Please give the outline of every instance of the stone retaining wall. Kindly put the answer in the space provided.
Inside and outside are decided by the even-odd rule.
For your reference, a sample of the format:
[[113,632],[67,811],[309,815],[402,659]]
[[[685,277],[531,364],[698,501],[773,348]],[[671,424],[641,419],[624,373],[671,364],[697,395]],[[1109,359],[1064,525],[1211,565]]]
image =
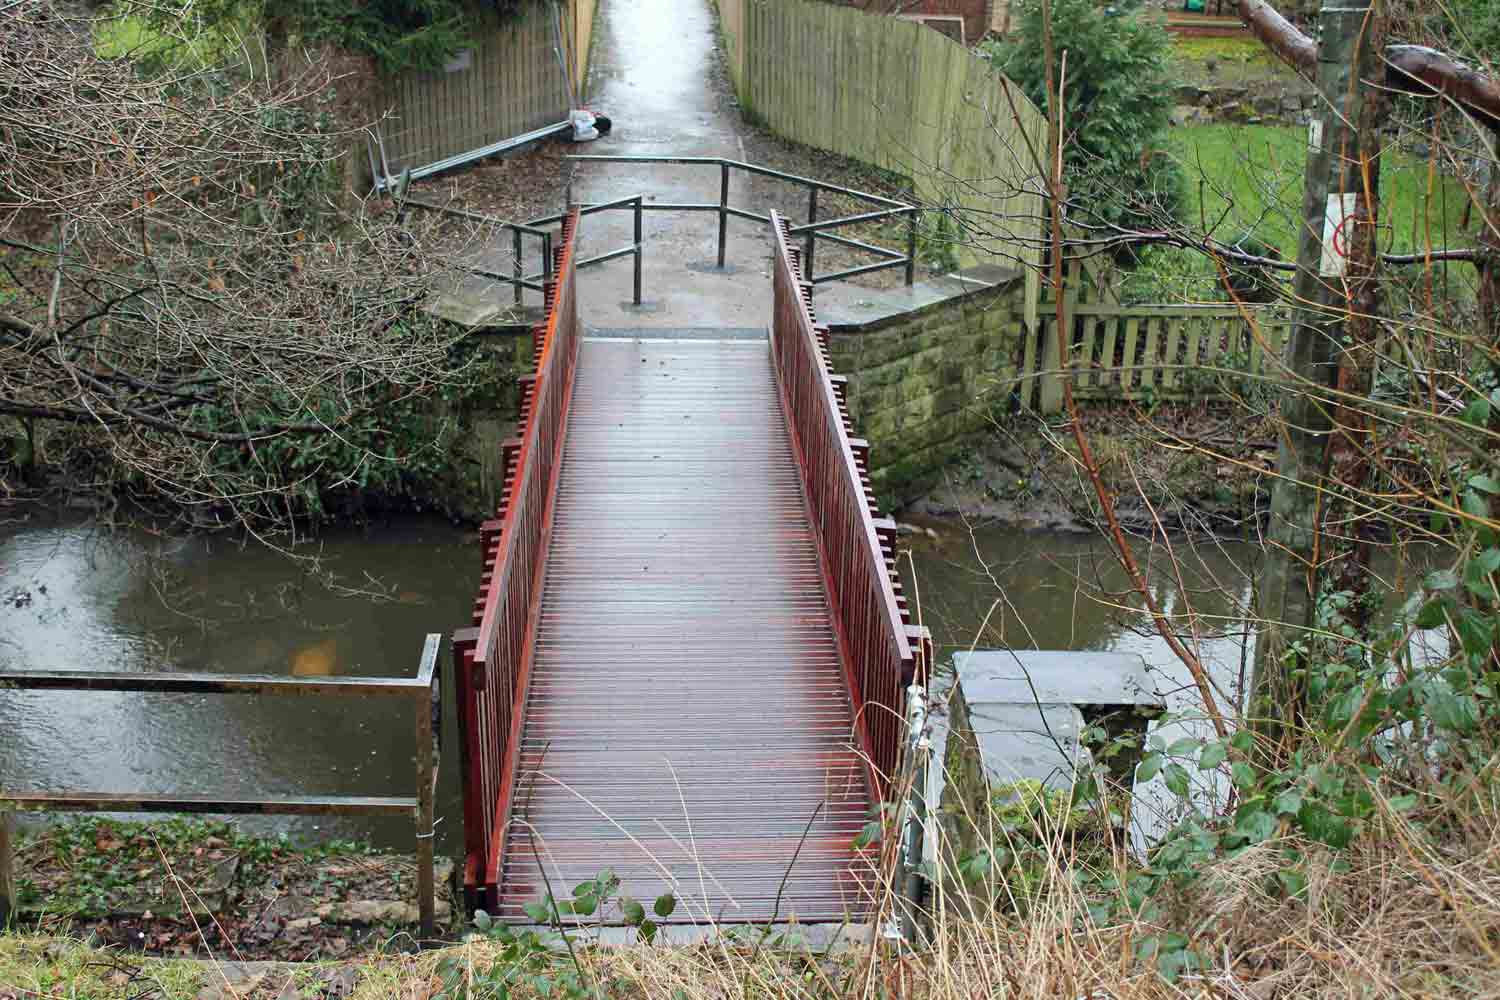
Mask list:
[[917,307],[861,322],[828,315],[833,371],[848,377],[849,405],[856,432],[870,441],[873,485],[884,506],[891,507],[915,500],[940,482],[944,470],[980,436],[995,433],[990,415],[1007,400],[1014,387],[1023,327],[1024,278],[1008,274],[993,282],[954,283],[955,293]]

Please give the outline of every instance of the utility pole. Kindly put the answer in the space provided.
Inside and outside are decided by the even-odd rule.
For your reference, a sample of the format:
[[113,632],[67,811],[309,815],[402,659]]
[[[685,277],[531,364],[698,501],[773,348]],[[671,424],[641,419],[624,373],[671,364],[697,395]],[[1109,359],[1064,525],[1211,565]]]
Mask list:
[[4,933],[8,924],[14,917],[18,906],[18,900],[14,864],[10,814],[0,803],[0,933]]
[[[1366,351],[1346,357],[1346,337],[1366,335],[1377,323],[1375,222],[1378,210],[1378,123],[1373,120],[1382,103],[1378,81],[1383,77],[1378,10],[1367,2],[1350,7],[1325,5],[1320,12],[1316,83],[1322,99],[1309,130],[1301,231],[1293,289],[1295,315],[1288,364],[1292,390],[1283,394],[1281,416],[1283,425],[1268,530],[1269,553],[1258,597],[1258,627],[1249,716],[1273,747],[1285,748],[1294,737],[1306,694],[1290,644],[1314,619],[1320,565],[1330,554],[1318,527],[1328,501],[1335,426],[1346,413],[1326,390],[1357,391]],[[1352,359],[1357,374],[1339,376]]]

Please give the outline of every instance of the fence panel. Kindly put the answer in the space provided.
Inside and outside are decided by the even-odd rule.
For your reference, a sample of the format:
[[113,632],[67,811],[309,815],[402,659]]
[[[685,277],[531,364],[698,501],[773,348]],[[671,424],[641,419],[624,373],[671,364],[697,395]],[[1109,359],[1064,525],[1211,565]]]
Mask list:
[[839,153],[912,178],[918,197],[927,203],[960,209],[957,218],[982,219],[986,235],[970,233],[970,243],[958,248],[961,263],[985,262],[986,251],[1001,252],[1009,259],[1033,260],[1043,203],[1025,138],[1040,151],[1046,134],[1044,118],[1023,94],[1012,90],[1008,101],[1009,82],[963,46],[917,23],[842,6],[796,0],[717,0],[739,99],[777,133],[799,142]]
[[392,115],[380,127],[380,137],[390,174],[395,175],[566,120],[570,109],[568,82],[558,58],[550,5],[535,5],[523,16],[479,30],[475,47],[454,59],[446,70],[433,73],[410,72],[385,80],[380,102]]
[[[1077,399],[1211,398],[1225,394],[1218,378],[1240,372],[1255,376],[1275,376],[1275,359],[1280,358],[1289,319],[1272,307],[1253,306],[1246,309],[1253,324],[1234,306],[1075,304],[1067,301],[1065,316],[1070,335],[1068,367]],[[1056,316],[1050,310],[1039,317],[1043,347],[1056,343]],[[1028,366],[1040,352],[1028,344],[1024,352]],[[1060,379],[1060,372],[1041,371],[1039,380]],[[1047,354],[1054,359],[1058,352],[1054,346]],[[1029,367],[1022,375],[1034,375]]]

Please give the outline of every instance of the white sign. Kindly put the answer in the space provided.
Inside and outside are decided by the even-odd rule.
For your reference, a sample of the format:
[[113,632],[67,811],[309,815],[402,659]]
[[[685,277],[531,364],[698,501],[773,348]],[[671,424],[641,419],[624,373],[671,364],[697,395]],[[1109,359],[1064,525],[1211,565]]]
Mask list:
[[1330,193],[1327,198],[1321,248],[1320,275],[1332,277],[1342,276],[1345,272],[1353,234],[1354,222],[1358,196],[1356,192]]
[[1324,124],[1321,119],[1315,118],[1309,121],[1308,149],[1312,152],[1321,152],[1323,145]]

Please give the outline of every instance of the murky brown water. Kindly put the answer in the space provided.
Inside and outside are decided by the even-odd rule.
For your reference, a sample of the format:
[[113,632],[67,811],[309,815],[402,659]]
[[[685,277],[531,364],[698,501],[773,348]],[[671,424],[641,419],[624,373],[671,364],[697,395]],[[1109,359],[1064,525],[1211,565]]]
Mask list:
[[[188,670],[295,675],[414,675],[426,632],[448,632],[463,621],[478,579],[478,542],[444,522],[408,519],[365,530],[324,532],[322,558],[346,586],[384,592],[382,600],[335,592],[300,576],[286,557],[258,547],[243,548],[223,540],[164,538],[140,532],[107,532],[85,526],[13,528],[0,533],[0,669]],[[414,732],[411,707],[390,699],[169,695],[0,691],[0,786],[27,789],[223,795],[292,794],[413,794]],[[312,836],[366,837],[410,850],[412,829],[406,820],[357,820],[323,817],[246,819],[247,827]],[[454,818],[438,829],[448,843],[457,824],[456,737],[450,726],[444,749],[440,813]]]
[[[0,669],[196,670],[303,675],[411,675],[425,634],[462,624],[477,583],[477,544],[471,535],[439,521],[404,519],[364,531],[325,531],[320,543],[325,563],[349,586],[383,593],[382,599],[336,592],[302,578],[283,555],[215,540],[164,538],[140,532],[110,533],[83,526],[13,528],[0,533]],[[0,692],[0,787],[207,794],[411,794],[413,731],[409,708],[389,700]],[[1135,651],[1143,657],[1173,711],[1193,713],[1201,707],[1188,675],[1136,609],[1140,605],[1102,540],[1093,537],[933,523],[938,536],[905,539],[907,588],[942,649],[998,647]],[[1252,545],[1206,541],[1176,546],[1176,564],[1162,548],[1142,546],[1137,553],[1159,601],[1208,665],[1223,705],[1237,701],[1254,636],[1242,619],[1261,554]],[[310,837],[358,837],[409,850],[412,830],[405,822],[292,817],[246,820],[250,827]],[[456,778],[456,737],[450,709],[439,800],[441,849],[456,851],[460,810]],[[1207,732],[1206,724],[1189,719],[1165,724],[1164,736]],[[1142,796],[1161,810],[1152,828],[1167,820],[1173,803],[1148,786]]]

